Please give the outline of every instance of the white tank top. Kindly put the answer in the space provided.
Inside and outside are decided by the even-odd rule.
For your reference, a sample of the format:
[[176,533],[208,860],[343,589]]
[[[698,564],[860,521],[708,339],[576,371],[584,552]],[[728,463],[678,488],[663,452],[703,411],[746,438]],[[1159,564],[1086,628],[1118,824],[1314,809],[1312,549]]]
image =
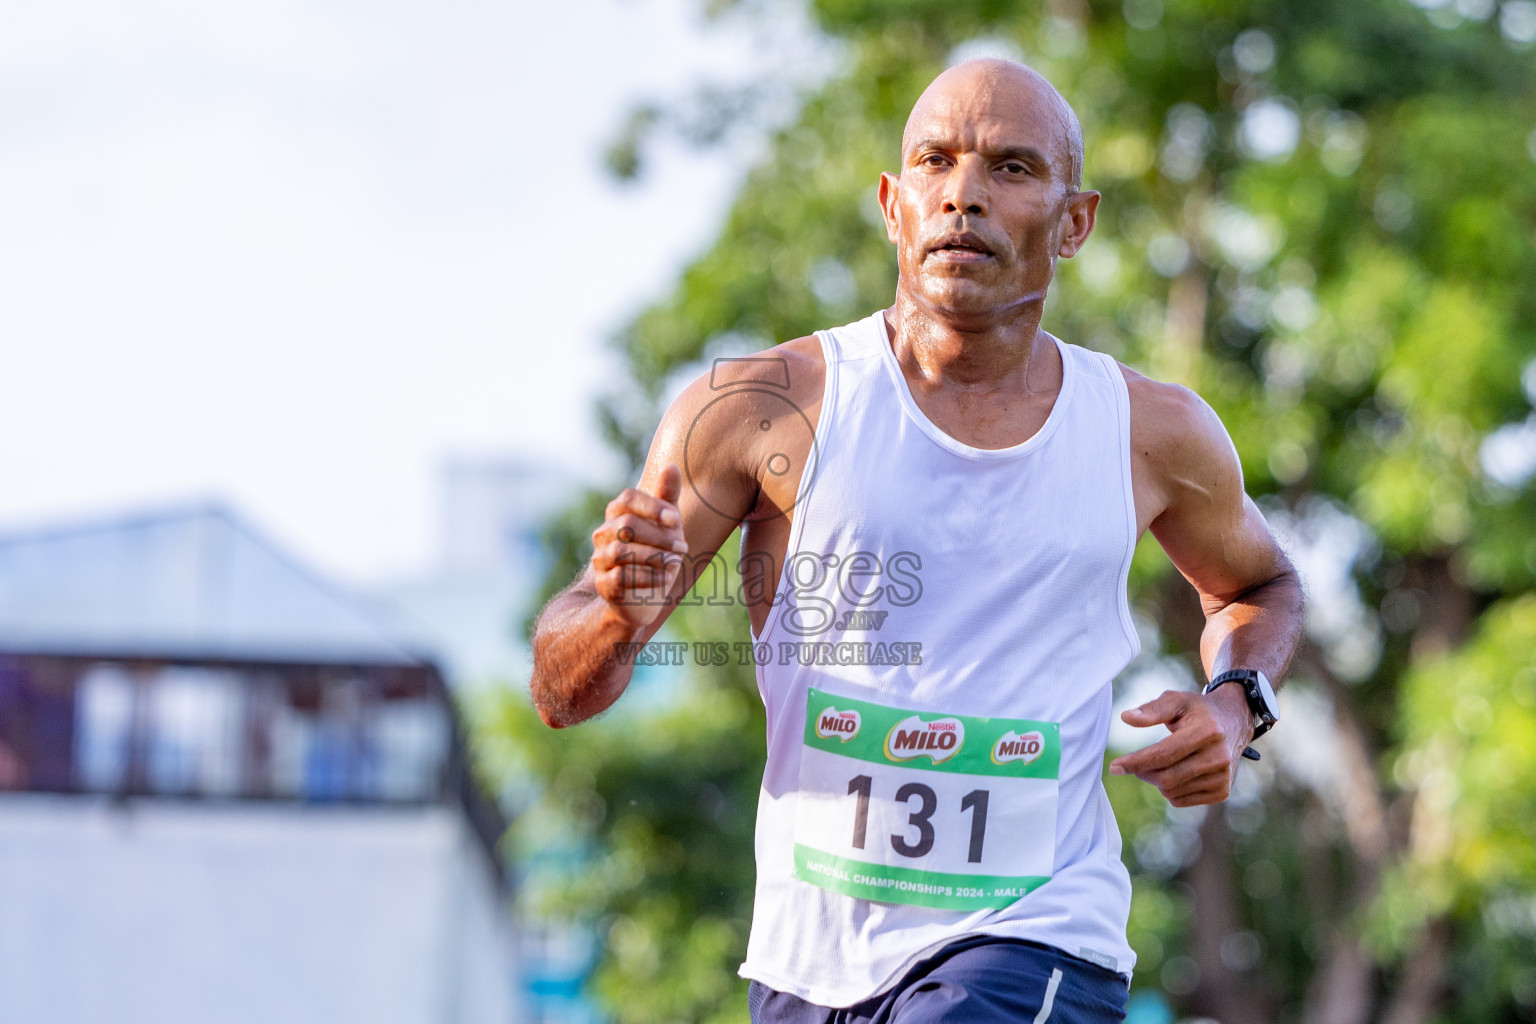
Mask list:
[[983,934],[1041,941],[1128,975],[1136,959],[1125,938],[1131,887],[1102,777],[1114,677],[1140,649],[1127,606],[1126,581],[1137,533],[1130,472],[1128,392],[1111,358],[1060,342],[1063,382],[1049,417],[1035,435],[1014,447],[989,451],[962,444],[931,423],[913,401],[879,314],[819,335],[826,363],[825,391],[812,454],[803,472],[779,594],[758,640],[758,683],[767,711],[767,761],[757,817],[755,910],[743,976],[825,1006],[846,1007],[885,990],[918,960],[962,936]]

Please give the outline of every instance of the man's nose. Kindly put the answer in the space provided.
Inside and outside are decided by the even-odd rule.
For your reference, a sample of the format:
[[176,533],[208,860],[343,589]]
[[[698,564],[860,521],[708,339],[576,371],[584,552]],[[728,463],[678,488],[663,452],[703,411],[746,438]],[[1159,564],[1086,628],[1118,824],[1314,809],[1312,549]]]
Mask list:
[[943,213],[960,213],[986,217],[989,203],[988,185],[983,162],[972,154],[960,159],[947,177],[943,198]]

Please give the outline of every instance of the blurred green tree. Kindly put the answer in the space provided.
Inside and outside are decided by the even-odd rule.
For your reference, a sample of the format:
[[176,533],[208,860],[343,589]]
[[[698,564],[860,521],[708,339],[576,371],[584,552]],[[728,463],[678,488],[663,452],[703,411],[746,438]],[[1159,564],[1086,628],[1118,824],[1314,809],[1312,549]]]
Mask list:
[[[1127,778],[1108,781],[1138,886],[1131,921],[1138,989],[1162,989],[1179,1009],[1225,1021],[1412,1022],[1536,1020],[1536,490],[1536,62],[1536,4],[1528,0],[1113,0],[811,0],[813,25],[835,45],[836,71],[805,94],[745,181],[718,238],[665,299],[639,315],[618,339],[633,381],[600,411],[611,440],[637,467],[668,391],[718,356],[801,336],[889,304],[896,271],[873,198],[877,173],[894,166],[906,110],[932,76],[960,55],[1012,52],[1049,76],[1078,109],[1087,139],[1086,185],[1105,194],[1095,238],[1059,274],[1045,326],[1157,377],[1194,386],[1223,416],[1242,456],[1249,489],[1317,571],[1309,646],[1292,676],[1293,728],[1317,731],[1315,764],[1251,772],[1258,789],[1202,816],[1171,812],[1152,789]],[[764,725],[750,667],[690,670],[682,692],[561,735],[541,732],[525,703],[508,696],[481,715],[486,740],[543,779],[543,807],[593,842],[592,861],[550,899],[602,923],[606,938],[595,989],[622,1024],[745,1019],[744,986],[735,979],[750,908],[751,837]],[[1188,589],[1152,543],[1137,554],[1133,597],[1166,655],[1193,663],[1201,617]],[[721,135],[720,110],[747,118],[755,108],[744,92],[696,112],[641,108],[609,161],[617,173],[642,173],[649,133],[673,128],[702,142]],[[604,499],[594,498],[551,528],[557,589],[575,573]],[[747,638],[745,614],[700,602],[673,617],[673,636],[690,642]]]

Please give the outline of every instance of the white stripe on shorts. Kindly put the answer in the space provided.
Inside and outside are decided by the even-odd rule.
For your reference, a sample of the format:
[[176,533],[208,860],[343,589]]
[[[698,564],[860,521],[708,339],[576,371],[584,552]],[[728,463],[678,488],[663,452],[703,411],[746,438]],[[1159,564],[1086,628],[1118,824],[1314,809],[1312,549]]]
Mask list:
[[1044,1024],[1049,1018],[1053,1008],[1054,1000],[1058,987],[1063,975],[1059,968],[1053,968],[1044,996],[1041,1007],[1034,1020],[1033,1024]]

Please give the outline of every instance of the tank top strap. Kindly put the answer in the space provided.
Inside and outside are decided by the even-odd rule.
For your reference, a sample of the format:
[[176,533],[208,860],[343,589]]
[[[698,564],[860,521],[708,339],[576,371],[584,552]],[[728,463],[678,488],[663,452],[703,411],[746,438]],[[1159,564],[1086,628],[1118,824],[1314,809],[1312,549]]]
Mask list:
[[878,357],[880,353],[880,346],[884,344],[884,335],[879,320],[885,314],[881,311],[861,320],[839,327],[818,332],[823,338],[824,349],[829,357],[841,362],[853,362]]

